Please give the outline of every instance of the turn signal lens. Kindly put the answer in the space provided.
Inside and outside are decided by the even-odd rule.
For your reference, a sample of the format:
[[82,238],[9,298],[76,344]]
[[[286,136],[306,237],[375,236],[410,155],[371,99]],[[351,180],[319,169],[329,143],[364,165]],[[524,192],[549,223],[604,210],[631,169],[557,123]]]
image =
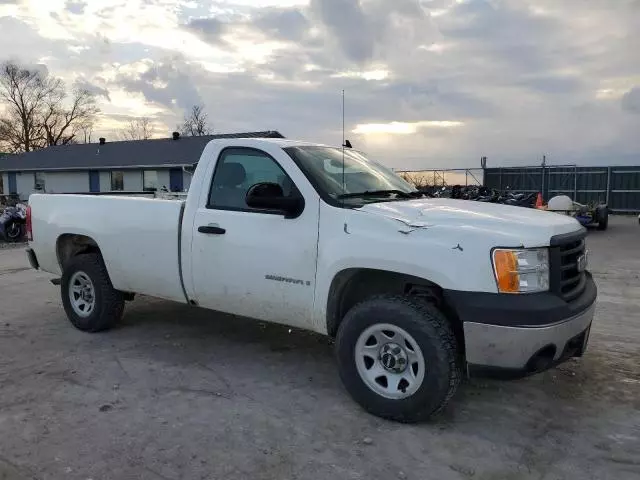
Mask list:
[[496,278],[498,286],[498,290],[502,293],[519,293],[520,287],[520,282],[518,268],[518,261],[516,253],[511,250],[494,250],[493,259]]

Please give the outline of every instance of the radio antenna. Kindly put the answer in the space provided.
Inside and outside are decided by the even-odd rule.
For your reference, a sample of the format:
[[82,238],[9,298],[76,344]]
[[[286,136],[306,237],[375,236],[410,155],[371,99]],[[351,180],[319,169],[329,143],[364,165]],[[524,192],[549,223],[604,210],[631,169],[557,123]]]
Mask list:
[[341,142],[342,148],[342,182],[343,194],[347,193],[346,192],[345,175],[345,92],[343,88],[342,93],[342,144]]

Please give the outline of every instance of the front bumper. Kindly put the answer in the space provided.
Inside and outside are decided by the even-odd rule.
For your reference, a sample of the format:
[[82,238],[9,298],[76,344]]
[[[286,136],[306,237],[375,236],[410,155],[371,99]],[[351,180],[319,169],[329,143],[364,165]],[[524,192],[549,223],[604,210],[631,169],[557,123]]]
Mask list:
[[[465,305],[450,303],[462,321],[463,325],[466,359],[470,375],[486,375],[508,377],[520,377],[548,369],[572,357],[581,356],[585,350],[594,313],[597,291],[591,275],[587,274],[587,285],[580,297],[569,303],[549,294],[516,295],[484,294],[465,294],[460,296],[447,292],[449,301],[461,300]],[[536,297],[534,312],[535,318],[528,308]],[[487,301],[486,295],[492,296],[492,301]],[[471,298],[471,303],[465,300]]]
[[581,356],[586,348],[595,308],[595,304],[582,313],[565,321],[547,326],[526,328],[510,327],[464,322],[466,357],[470,375],[489,374],[495,376],[523,376],[548,369],[572,357]]

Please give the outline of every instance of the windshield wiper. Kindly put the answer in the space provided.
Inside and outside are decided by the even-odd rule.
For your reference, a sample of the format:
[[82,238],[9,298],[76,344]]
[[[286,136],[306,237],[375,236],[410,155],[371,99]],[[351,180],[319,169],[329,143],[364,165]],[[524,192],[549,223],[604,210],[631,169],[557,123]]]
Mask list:
[[395,190],[391,189],[389,190],[379,190],[367,191],[351,193],[347,193],[338,195],[337,198],[341,199],[346,198],[369,197],[387,197],[394,194],[399,198],[417,198],[423,195],[419,192],[407,192],[400,190]]

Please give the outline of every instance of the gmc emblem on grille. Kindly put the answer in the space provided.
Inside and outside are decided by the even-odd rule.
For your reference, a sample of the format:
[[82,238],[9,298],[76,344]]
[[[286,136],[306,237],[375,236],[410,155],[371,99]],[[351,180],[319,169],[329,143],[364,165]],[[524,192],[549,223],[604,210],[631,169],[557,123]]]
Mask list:
[[577,266],[577,270],[578,272],[582,272],[586,270],[588,262],[588,252],[584,251],[586,252],[578,257],[576,262]]

